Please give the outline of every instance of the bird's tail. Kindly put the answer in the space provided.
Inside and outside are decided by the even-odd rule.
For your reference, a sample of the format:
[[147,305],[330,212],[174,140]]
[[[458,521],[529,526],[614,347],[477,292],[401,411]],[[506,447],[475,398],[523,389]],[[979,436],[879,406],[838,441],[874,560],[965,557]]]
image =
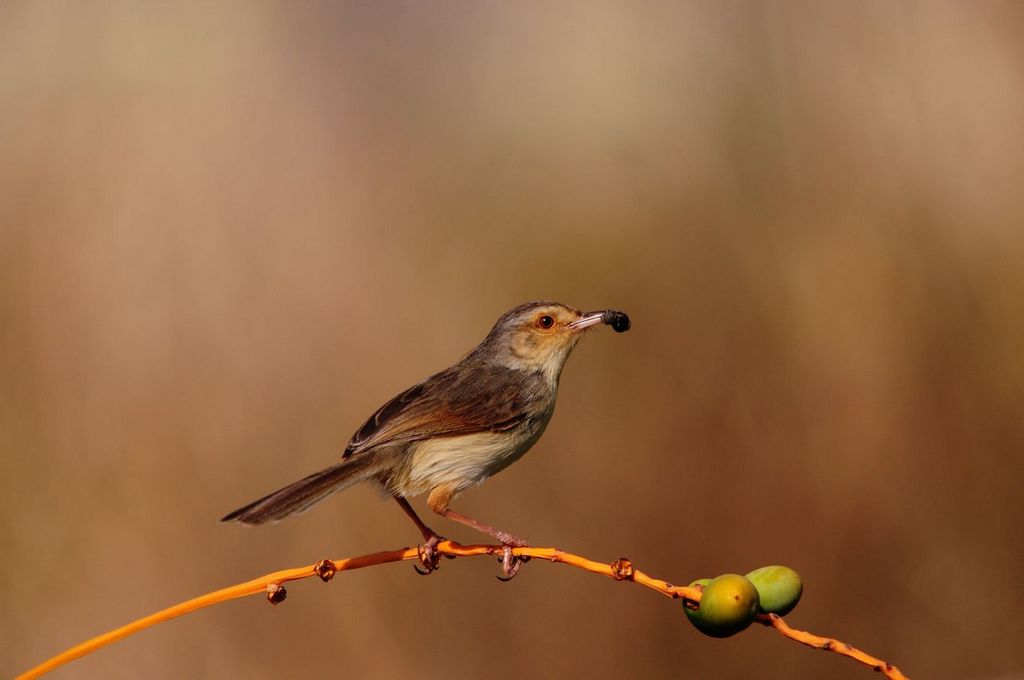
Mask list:
[[279,520],[291,515],[300,513],[331,494],[346,488],[373,475],[375,471],[373,464],[374,455],[354,456],[342,463],[325,469],[308,476],[238,509],[223,517],[221,521],[236,521],[246,524],[255,525]]

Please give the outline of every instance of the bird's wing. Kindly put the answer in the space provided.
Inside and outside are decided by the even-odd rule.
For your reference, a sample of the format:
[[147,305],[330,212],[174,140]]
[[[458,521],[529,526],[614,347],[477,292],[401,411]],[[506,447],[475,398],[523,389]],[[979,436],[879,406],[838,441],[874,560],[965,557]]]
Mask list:
[[531,405],[537,401],[532,398],[537,392],[539,378],[499,366],[485,365],[470,367],[453,367],[435,375],[401,393],[386,403],[364,423],[353,436],[344,453],[344,458],[384,444],[416,441],[432,437],[506,430],[532,415]]

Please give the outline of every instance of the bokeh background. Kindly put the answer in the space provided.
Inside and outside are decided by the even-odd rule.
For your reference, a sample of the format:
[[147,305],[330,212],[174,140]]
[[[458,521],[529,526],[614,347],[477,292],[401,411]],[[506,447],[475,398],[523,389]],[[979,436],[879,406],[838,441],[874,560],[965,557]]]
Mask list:
[[[226,511],[334,461],[353,431],[386,398],[461,357],[508,307],[538,297],[631,313],[632,333],[592,333],[567,364],[556,416],[541,443],[517,465],[460,499],[455,507],[531,539],[609,561],[621,556],[674,582],[783,562],[804,574],[806,594],[790,623],[849,641],[922,678],[1024,678],[1024,530],[1024,4],[1008,2],[708,2],[680,3],[143,3],[5,2],[0,5],[0,569],[0,675],[10,676],[81,640],[177,601],[275,569],[407,545],[419,537],[399,510],[363,487],[333,498],[301,518],[254,530],[216,522]],[[301,677],[522,677],[871,678],[870,670],[755,629],[725,642],[702,637],[685,622],[677,602],[565,568],[533,563],[506,585],[491,560],[462,560],[425,579],[399,564],[291,586],[288,602],[272,609],[260,597],[228,603],[149,630],[58,671],[62,678]],[[472,532],[434,520],[450,536],[472,542]]]

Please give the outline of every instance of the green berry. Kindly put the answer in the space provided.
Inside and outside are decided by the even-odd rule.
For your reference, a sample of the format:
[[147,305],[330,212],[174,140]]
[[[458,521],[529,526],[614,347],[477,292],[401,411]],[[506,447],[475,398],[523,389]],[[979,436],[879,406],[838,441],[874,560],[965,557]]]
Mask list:
[[702,578],[690,585],[702,584],[704,588],[698,608],[690,609],[684,601],[684,610],[691,623],[702,632],[709,636],[722,638],[731,636],[747,628],[753,620],[758,610],[758,592],[754,585],[744,577],[736,574],[725,574],[709,581]]
[[759,568],[747,574],[746,578],[753,583],[759,594],[761,611],[784,616],[793,610],[801,598],[802,592],[802,579],[796,571],[788,567],[780,565],[773,565]]

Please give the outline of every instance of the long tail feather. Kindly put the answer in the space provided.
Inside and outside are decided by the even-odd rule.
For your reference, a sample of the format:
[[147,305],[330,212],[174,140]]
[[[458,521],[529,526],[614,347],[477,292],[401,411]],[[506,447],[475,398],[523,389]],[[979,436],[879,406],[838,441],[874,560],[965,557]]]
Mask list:
[[246,524],[256,525],[279,520],[291,515],[301,513],[314,504],[334,493],[365,479],[373,474],[372,456],[358,456],[339,464],[312,474],[234,511],[223,517],[221,521],[236,521]]

